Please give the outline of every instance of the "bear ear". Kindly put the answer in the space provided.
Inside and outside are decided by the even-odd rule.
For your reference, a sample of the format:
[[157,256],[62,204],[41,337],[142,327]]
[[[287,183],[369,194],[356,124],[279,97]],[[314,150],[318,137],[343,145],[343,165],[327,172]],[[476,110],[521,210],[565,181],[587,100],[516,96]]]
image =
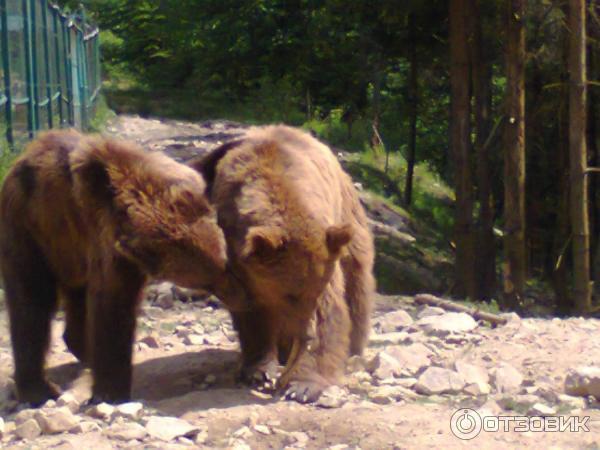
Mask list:
[[248,231],[242,251],[242,258],[246,259],[252,256],[255,256],[262,260],[270,259],[278,250],[284,246],[285,242],[284,237],[279,229],[275,227],[263,226],[254,226]]
[[344,224],[337,226],[339,225],[330,226],[326,231],[326,240],[327,246],[329,250],[332,254],[338,254],[342,249],[345,246],[349,243],[352,238],[354,233],[351,224]]
[[81,164],[77,169],[77,177],[83,192],[92,200],[104,206],[112,203],[115,197],[115,193],[109,176],[107,167],[105,163],[98,159],[92,158]]

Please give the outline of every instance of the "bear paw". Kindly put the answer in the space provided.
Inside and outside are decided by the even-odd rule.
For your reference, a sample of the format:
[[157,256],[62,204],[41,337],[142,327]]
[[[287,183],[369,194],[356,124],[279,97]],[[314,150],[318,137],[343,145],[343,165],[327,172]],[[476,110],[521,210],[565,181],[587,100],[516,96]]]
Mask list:
[[300,403],[312,403],[317,401],[323,391],[327,386],[318,381],[310,380],[305,381],[290,381],[289,385],[284,395],[287,400],[294,400]]
[[55,400],[60,396],[61,392],[60,388],[56,385],[48,381],[42,381],[42,382],[27,386],[28,387],[18,389],[18,400],[22,403],[27,403],[34,407],[38,407],[42,405],[47,401],[51,399]]
[[276,382],[278,375],[278,371],[279,367],[276,361],[272,360],[242,368],[238,377],[239,381],[247,385],[261,389],[270,390],[275,390]]

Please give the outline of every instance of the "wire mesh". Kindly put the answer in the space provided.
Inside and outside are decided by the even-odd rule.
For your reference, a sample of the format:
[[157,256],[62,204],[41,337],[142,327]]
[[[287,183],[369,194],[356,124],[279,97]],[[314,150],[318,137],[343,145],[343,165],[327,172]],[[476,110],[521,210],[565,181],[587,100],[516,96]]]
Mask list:
[[86,21],[83,13],[69,15],[63,14],[57,6],[46,0],[0,0],[0,87],[0,132],[11,147],[33,137],[40,130],[59,127],[75,127],[86,130],[94,113],[101,84],[98,29]]

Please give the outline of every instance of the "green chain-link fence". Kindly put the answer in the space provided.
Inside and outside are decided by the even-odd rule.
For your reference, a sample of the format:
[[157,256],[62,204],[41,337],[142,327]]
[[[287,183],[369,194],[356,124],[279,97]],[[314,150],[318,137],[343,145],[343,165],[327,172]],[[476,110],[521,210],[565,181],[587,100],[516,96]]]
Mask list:
[[100,73],[98,29],[85,22],[83,14],[67,16],[48,0],[0,0],[0,83],[4,84],[0,97],[0,121],[6,140],[11,146],[33,137],[38,130],[51,128],[72,126],[86,130],[93,115],[101,84]]

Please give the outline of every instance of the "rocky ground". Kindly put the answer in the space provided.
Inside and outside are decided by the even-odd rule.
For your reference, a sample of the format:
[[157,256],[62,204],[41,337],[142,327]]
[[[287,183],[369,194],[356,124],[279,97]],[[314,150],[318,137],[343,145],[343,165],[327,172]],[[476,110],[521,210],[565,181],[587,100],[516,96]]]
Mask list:
[[[412,296],[377,296],[372,339],[364,357],[350,359],[344,384],[328,390],[316,405],[303,405],[281,399],[276,393],[253,390],[235,383],[238,346],[228,316],[213,297],[196,297],[167,283],[150,286],[140,317],[135,347],[134,402],[112,406],[104,404],[90,407],[85,403],[90,394],[90,374],[81,369],[66,349],[61,338],[64,321],[60,313],[55,321],[49,357],[49,377],[63,387],[65,395],[37,410],[18,408],[12,398],[12,361],[4,304],[0,301],[0,447],[9,449],[32,448],[89,449],[132,448],[147,449],[228,448],[234,449],[293,448],[365,449],[446,448],[570,448],[593,449],[600,447],[600,412],[597,400],[600,396],[600,321],[595,319],[523,319],[513,314],[505,316],[508,324],[494,328],[463,313],[448,312],[435,307],[417,305]],[[111,131],[144,140],[174,132],[197,136],[199,125],[168,123],[121,117]],[[452,433],[451,418],[458,411],[454,421],[456,433],[472,431],[470,426],[485,423],[485,428],[472,440],[461,440]],[[557,432],[556,421],[567,418],[590,429]],[[401,227],[373,218],[375,227],[382,223],[403,234]],[[548,431],[537,431],[544,423]]]

